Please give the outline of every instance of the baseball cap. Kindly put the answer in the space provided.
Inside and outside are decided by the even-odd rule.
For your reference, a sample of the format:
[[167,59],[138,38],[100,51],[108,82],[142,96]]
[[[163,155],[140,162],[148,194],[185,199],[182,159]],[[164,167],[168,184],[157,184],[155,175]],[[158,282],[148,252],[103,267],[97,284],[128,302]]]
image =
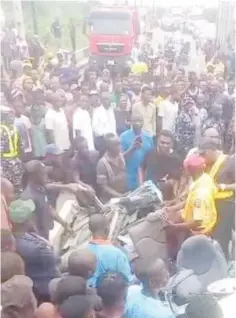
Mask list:
[[14,316],[15,318],[17,313],[18,318],[33,317],[36,309],[37,303],[34,294],[32,290],[33,284],[32,280],[28,277],[23,275],[15,275],[10,279],[2,284],[1,285],[1,314],[3,318],[5,313],[9,317]]
[[196,155],[192,155],[185,159],[184,164],[184,168],[188,170],[189,171],[195,171],[199,169],[204,167],[205,163],[205,159],[203,157]]
[[26,200],[17,199],[10,204],[9,209],[9,215],[10,221],[12,221],[14,223],[22,224],[32,218],[33,214],[35,210],[35,206],[34,202],[30,199]]
[[48,146],[47,144],[45,148],[46,154],[58,155],[60,155],[64,152],[62,151],[54,144],[48,144]]

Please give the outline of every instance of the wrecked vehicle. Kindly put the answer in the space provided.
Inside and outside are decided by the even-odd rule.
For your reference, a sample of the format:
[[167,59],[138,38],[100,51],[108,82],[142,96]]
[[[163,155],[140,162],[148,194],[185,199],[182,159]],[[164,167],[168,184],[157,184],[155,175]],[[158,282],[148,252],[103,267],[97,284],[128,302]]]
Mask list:
[[[150,260],[155,259],[159,257],[166,260],[167,258],[166,236],[164,228],[165,223],[162,208],[163,202],[161,193],[155,185],[151,181],[147,181],[136,190],[125,197],[117,199],[113,199],[104,205],[97,199],[101,211],[95,211],[105,215],[109,221],[110,225],[109,239],[115,243],[126,245],[130,253],[130,258],[139,257]],[[74,235],[64,233],[64,231],[59,231],[51,240],[54,247],[61,259],[62,269],[66,267],[68,256],[74,249],[85,248],[91,238],[91,234],[89,230],[89,216],[91,213],[89,209],[81,208],[75,199],[67,199],[64,205],[70,205],[67,220],[74,231]],[[63,201],[63,195],[59,200]]]

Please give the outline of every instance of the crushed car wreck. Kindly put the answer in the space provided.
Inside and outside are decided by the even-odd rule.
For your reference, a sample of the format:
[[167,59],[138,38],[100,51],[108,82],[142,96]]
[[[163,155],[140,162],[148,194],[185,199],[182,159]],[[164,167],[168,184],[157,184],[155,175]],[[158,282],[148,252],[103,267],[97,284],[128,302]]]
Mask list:
[[[99,201],[97,203],[100,208],[99,212],[104,214],[109,221],[110,225],[109,237],[111,241],[122,244],[125,248],[129,241],[129,258],[140,257],[149,261],[158,257],[167,260],[166,236],[164,228],[165,220],[163,216],[162,205],[163,202],[161,193],[153,183],[148,181],[136,190],[125,197],[117,199],[113,199],[104,205]],[[61,229],[54,229],[50,236],[55,249],[61,258],[61,269],[65,268],[67,263],[67,259],[72,250],[79,248],[84,248],[91,238],[91,236],[88,225],[89,217],[93,212],[85,208],[81,208],[75,198],[69,197],[64,193],[58,198],[58,206],[62,206],[60,213],[64,213],[73,230],[73,234],[64,233]]]

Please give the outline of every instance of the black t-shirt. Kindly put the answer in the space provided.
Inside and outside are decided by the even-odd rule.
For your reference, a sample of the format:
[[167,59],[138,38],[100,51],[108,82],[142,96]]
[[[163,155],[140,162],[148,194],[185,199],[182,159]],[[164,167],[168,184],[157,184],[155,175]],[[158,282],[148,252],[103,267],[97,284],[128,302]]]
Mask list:
[[[99,160],[95,158],[94,160],[89,156],[86,158],[82,158],[77,154],[72,158],[71,162],[71,166],[72,172],[74,171],[78,171],[80,176],[80,180],[85,183],[91,186],[96,190],[97,186],[96,181],[96,168],[97,160]],[[93,155],[96,156],[96,154]]]
[[153,181],[155,184],[159,182],[164,178],[170,179],[179,180],[181,175],[182,169],[182,161],[175,152],[170,153],[169,155],[165,155],[161,154],[156,150],[158,149],[153,149],[147,156],[144,163],[144,167],[147,172],[147,177],[148,179]]
[[39,235],[47,239],[48,239],[49,235],[49,231],[52,229],[54,224],[52,214],[50,210],[50,205],[48,195],[45,188],[43,187],[38,186],[38,187],[28,184],[21,196],[21,199],[26,200],[30,199],[34,202],[36,209],[35,208],[36,220],[36,227]]

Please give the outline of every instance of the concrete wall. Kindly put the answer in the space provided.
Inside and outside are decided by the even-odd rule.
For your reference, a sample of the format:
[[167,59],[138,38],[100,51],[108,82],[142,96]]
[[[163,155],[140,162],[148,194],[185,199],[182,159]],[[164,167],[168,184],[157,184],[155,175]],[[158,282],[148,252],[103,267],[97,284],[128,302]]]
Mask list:
[[[231,1],[220,1],[217,25],[216,38],[216,47],[220,47],[219,48],[221,52],[226,52],[227,50],[228,43],[227,42],[229,38],[232,43],[235,39],[234,40],[235,28],[235,2]],[[231,44],[234,46],[234,43]]]

